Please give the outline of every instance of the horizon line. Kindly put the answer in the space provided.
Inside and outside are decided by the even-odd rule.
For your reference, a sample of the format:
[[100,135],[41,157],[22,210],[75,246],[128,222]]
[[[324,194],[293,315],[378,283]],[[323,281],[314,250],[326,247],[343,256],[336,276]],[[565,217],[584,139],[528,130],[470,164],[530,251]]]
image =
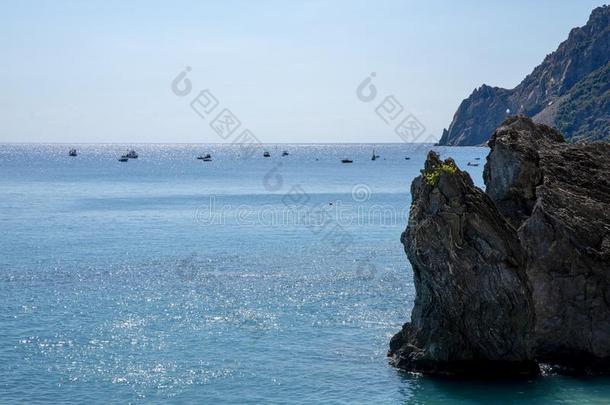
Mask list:
[[[241,146],[237,143],[223,142],[0,142],[0,145],[228,145]],[[332,145],[355,144],[388,145],[397,145],[401,144],[414,145],[427,145],[429,144],[436,145],[436,142],[262,142],[258,145]]]

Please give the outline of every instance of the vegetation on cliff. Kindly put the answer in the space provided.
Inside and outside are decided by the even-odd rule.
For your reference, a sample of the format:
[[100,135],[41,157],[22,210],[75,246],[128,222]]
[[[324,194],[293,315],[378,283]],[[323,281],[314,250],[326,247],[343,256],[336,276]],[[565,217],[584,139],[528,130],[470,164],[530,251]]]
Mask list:
[[559,104],[555,120],[557,127],[561,132],[571,134],[571,140],[575,142],[603,140],[610,140],[610,62],[592,73],[575,85],[568,95]]

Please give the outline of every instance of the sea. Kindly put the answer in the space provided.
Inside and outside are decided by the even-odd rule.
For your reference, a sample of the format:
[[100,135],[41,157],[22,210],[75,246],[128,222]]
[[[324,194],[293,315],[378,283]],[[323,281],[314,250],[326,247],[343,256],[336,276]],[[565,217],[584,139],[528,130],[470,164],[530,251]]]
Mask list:
[[[433,149],[468,171],[477,185],[483,188],[482,171],[488,149],[473,147],[452,148],[405,144],[265,144],[255,148],[220,144],[0,144],[0,403],[257,403],[418,404],[531,403],[601,404],[610,402],[610,379],[602,377],[569,377],[548,373],[527,381],[458,381],[399,372],[387,364],[389,338],[409,319],[415,293],[411,268],[399,239],[408,219],[411,180],[421,171],[427,151]],[[122,163],[118,158],[133,148],[139,157]],[[71,147],[77,148],[78,157],[67,156]],[[209,152],[212,161],[196,159]]]

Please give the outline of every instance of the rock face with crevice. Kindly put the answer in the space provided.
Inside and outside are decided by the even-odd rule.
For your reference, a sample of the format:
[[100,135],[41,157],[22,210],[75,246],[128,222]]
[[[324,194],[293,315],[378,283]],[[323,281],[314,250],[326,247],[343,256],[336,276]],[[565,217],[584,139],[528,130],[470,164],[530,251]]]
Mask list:
[[567,144],[557,131],[544,125],[539,125],[524,117],[514,117],[507,120],[494,132],[489,141],[490,151],[484,171],[486,191],[506,219],[517,229],[521,245],[526,258],[526,268],[533,295],[536,313],[536,353],[539,360],[581,371],[610,371],[610,144],[603,142],[587,144]]
[[474,186],[468,174],[459,170],[451,160],[441,161],[434,152],[429,153],[423,172],[412,183],[413,199],[408,226],[401,239],[413,268],[416,297],[411,319],[391,340],[389,355],[393,365],[406,370],[437,374],[480,375],[530,375],[536,372],[536,362],[546,363],[571,372],[610,372],[610,143],[570,144],[554,128],[535,123],[524,115],[506,119],[489,140],[490,151],[484,170],[485,192]]
[[411,319],[391,340],[389,354],[392,364],[401,369],[433,374],[460,375],[495,375],[528,376],[538,373],[532,349],[534,320],[534,308],[525,272],[525,259],[516,231],[504,218],[487,195],[475,186],[467,173],[459,170],[451,159],[443,162],[432,151],[428,156],[424,172],[412,182],[413,201],[408,226],[401,239],[413,267],[416,297]]

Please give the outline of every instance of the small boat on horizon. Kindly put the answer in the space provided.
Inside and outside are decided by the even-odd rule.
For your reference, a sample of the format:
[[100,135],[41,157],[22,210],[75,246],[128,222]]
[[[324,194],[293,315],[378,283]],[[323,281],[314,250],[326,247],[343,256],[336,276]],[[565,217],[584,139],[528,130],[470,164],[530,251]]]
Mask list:
[[78,156],[77,155],[77,150],[73,148],[72,147],[69,151],[69,156],[74,157]]
[[127,155],[123,155],[117,160],[120,162],[128,162],[129,160],[128,156]]
[[134,151],[136,150],[131,150],[125,155],[122,156],[125,157],[129,159],[136,159],[138,158],[138,154]]
[[467,165],[468,166],[472,166],[476,167],[480,165],[477,163],[468,162]]
[[346,159],[342,159],[341,162],[342,163],[353,163],[353,160],[345,158]]
[[289,155],[288,151],[284,150],[282,153],[283,158],[284,156],[288,156]]
[[207,162],[212,161],[211,154],[208,153],[208,154],[198,156],[197,159],[200,160],[205,161]]
[[371,160],[374,161],[380,157],[380,156],[375,154],[375,149],[373,149],[373,154]]
[[263,155],[263,157],[270,157],[270,153],[267,151],[265,151]]
[[408,157],[405,157],[405,160],[409,160],[412,158]]

